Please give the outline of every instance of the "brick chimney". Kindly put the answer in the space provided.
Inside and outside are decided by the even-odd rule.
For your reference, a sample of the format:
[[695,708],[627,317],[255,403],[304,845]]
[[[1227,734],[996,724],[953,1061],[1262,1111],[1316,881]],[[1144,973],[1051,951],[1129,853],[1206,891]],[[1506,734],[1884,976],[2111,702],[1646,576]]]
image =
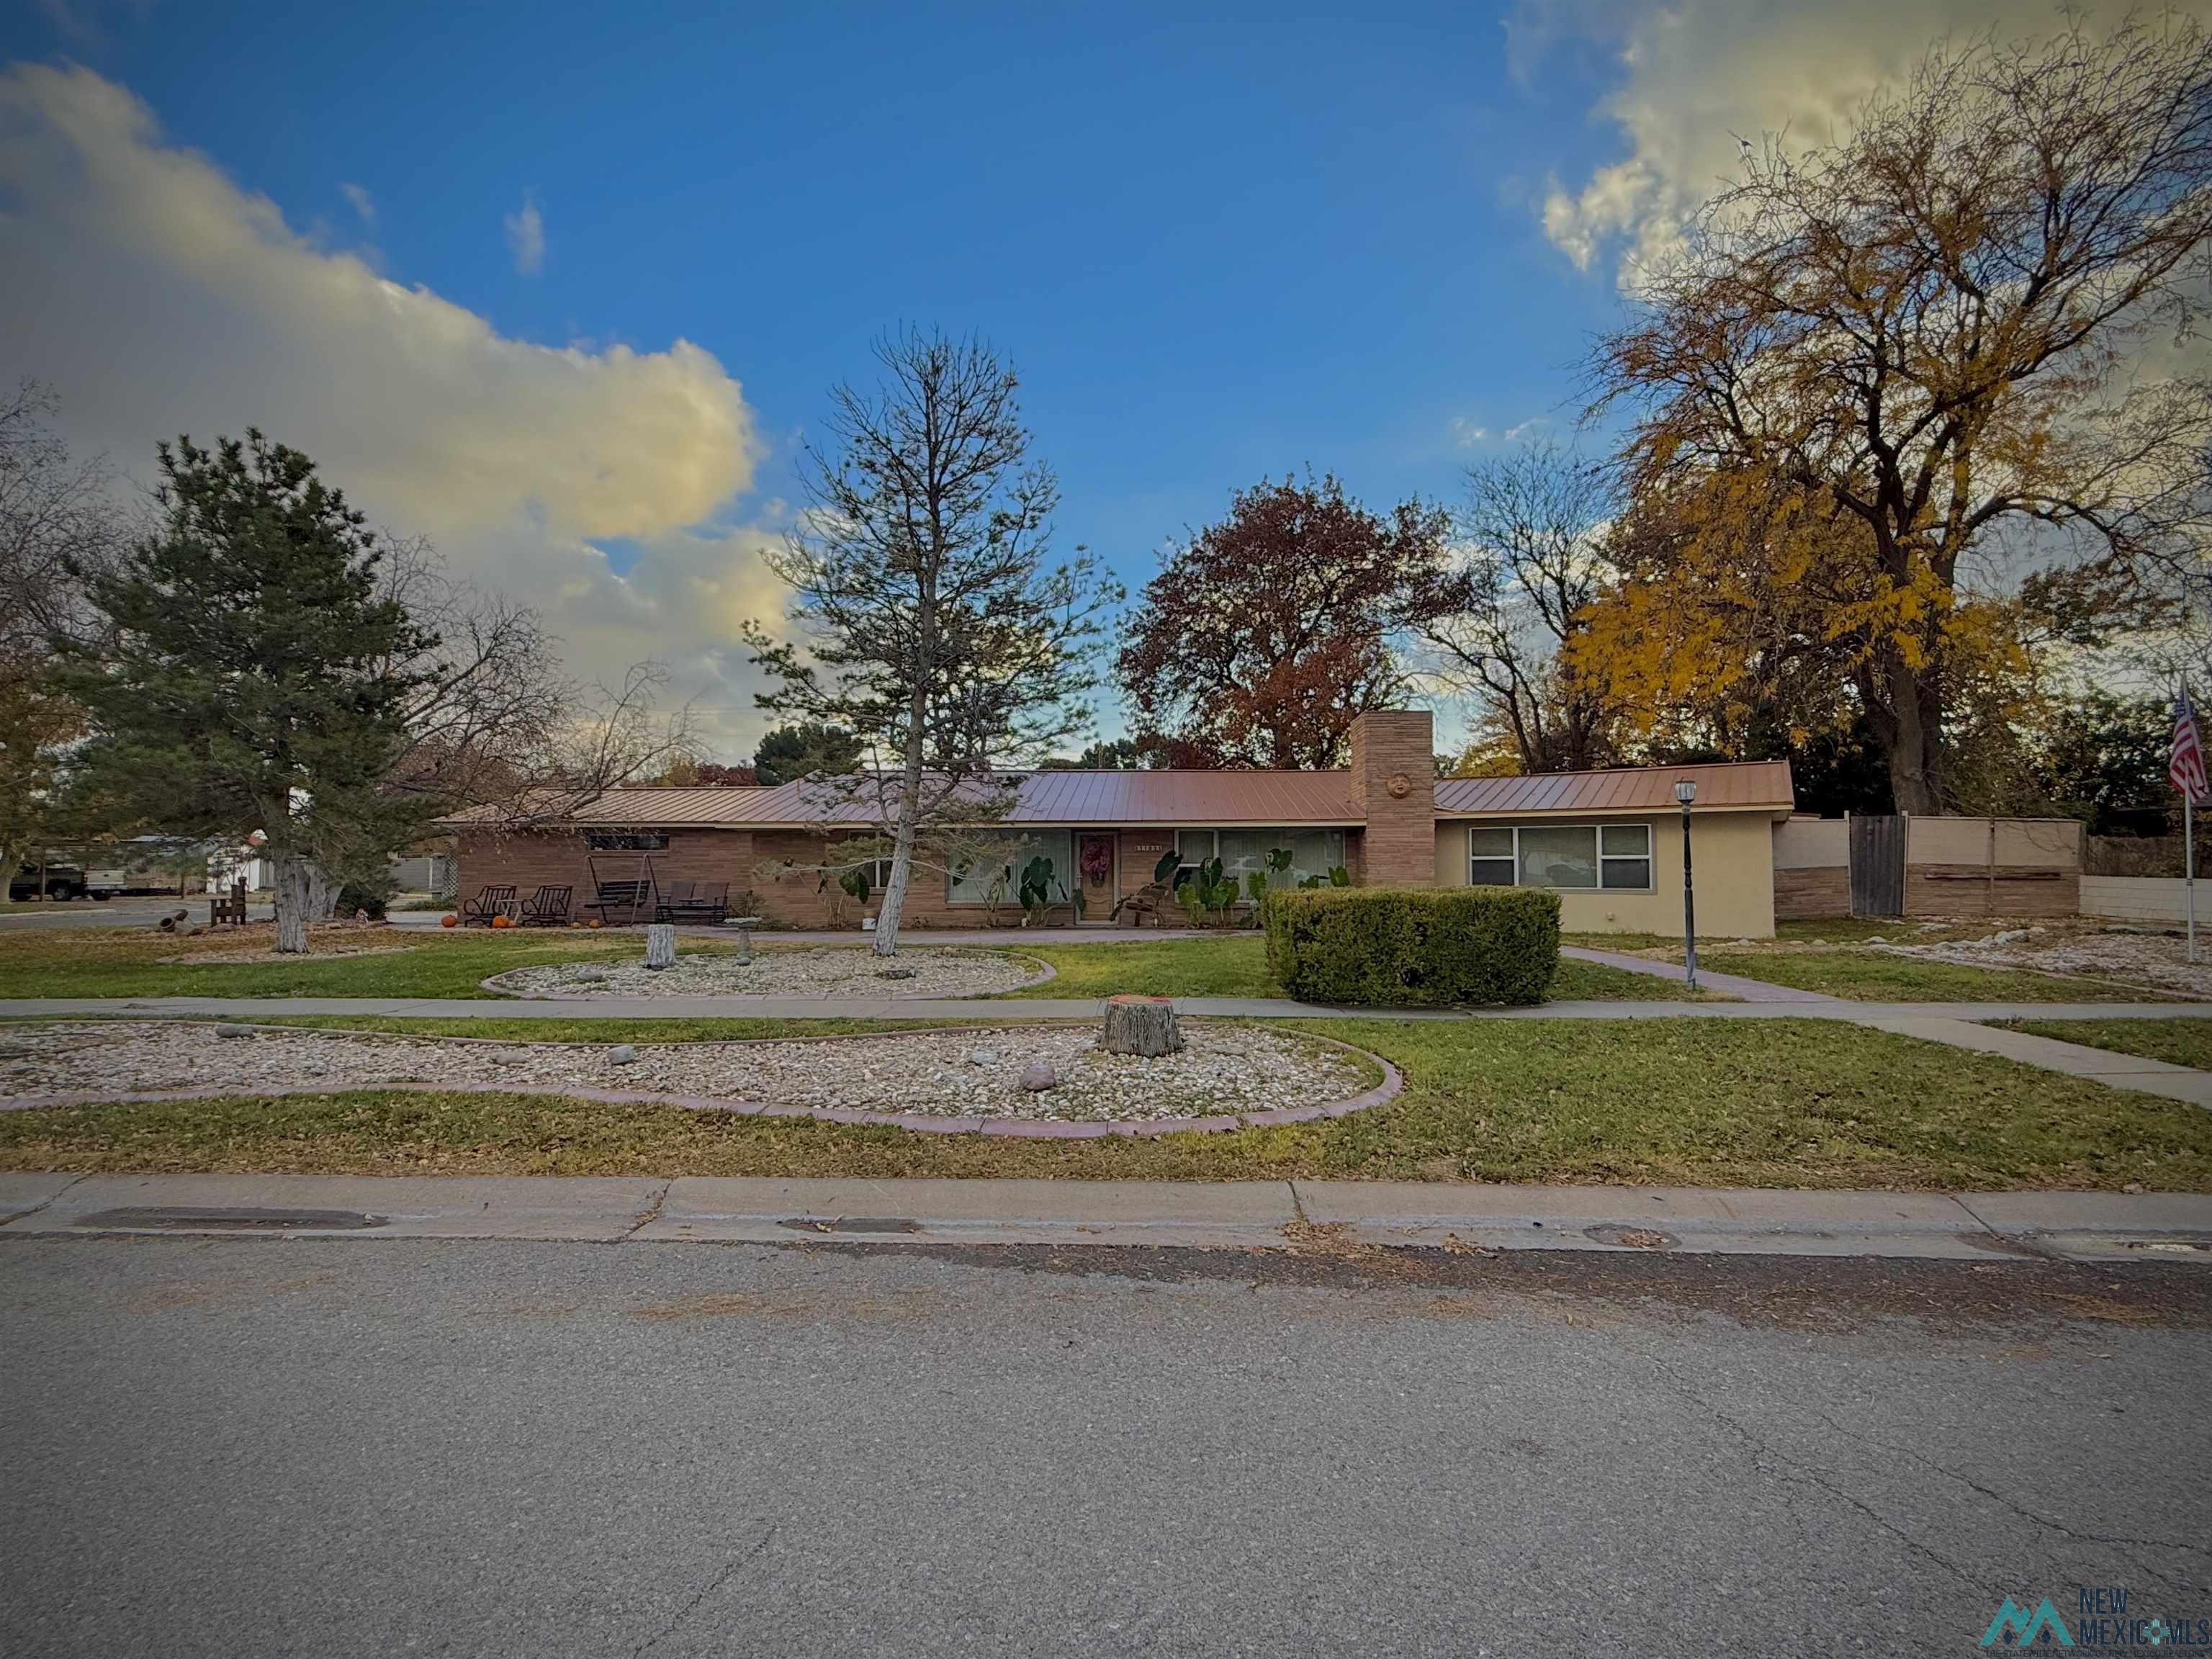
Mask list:
[[1351,793],[1366,816],[1363,852],[1364,881],[1370,885],[1434,886],[1436,849],[1432,714],[1428,711],[1372,711],[1356,717],[1350,728]]

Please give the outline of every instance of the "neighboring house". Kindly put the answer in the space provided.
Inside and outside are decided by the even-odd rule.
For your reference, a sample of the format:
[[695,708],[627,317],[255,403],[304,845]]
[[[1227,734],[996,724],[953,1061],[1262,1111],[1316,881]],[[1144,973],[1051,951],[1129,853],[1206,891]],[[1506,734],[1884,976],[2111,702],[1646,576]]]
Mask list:
[[[1170,848],[1189,866],[1218,856],[1231,872],[1262,869],[1269,850],[1291,850],[1291,883],[1342,865],[1355,884],[1441,886],[1486,883],[1547,886],[1560,892],[1568,931],[1680,933],[1682,919],[1680,811],[1673,792],[1679,778],[1695,780],[1693,850],[1699,933],[1756,938],[1773,933],[1772,825],[1790,818],[1794,798],[1786,762],[1724,764],[1493,779],[1435,779],[1431,714],[1391,710],[1362,716],[1352,726],[1350,769],[1329,771],[1054,769],[1017,775],[1011,810],[990,821],[1017,867],[1038,854],[1052,860],[1058,879],[1084,887],[1083,921],[1103,927],[1120,901],[1144,888]],[[493,884],[574,885],[580,902],[598,880],[726,881],[732,901],[749,890],[763,917],[797,927],[856,923],[880,905],[882,871],[864,907],[822,887],[820,870],[841,840],[875,832],[876,804],[817,782],[763,787],[635,787],[615,790],[559,823],[494,830],[454,819],[460,893]],[[904,915],[912,925],[982,926],[994,910],[986,871],[965,879],[917,874]],[[994,905],[1001,923],[1022,919],[1012,892]],[[1074,906],[1060,903],[1051,920],[1073,922]]]

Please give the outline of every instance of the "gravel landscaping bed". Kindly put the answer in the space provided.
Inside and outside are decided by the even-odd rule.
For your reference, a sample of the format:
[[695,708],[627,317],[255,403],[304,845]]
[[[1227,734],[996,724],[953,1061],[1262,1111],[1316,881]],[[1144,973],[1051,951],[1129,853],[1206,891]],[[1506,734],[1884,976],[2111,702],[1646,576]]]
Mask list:
[[[1091,1026],[927,1031],[805,1042],[600,1045],[435,1040],[302,1029],[242,1028],[179,1022],[63,1022],[13,1029],[0,1042],[0,1093],[16,1102],[43,1097],[99,1097],[185,1090],[239,1092],[403,1084],[556,1092],[571,1087],[931,1117],[1127,1123],[1275,1110],[1347,1100],[1376,1081],[1375,1067],[1352,1051],[1307,1035],[1232,1024],[1184,1021],[1185,1050],[1158,1060],[1102,1054]],[[1023,1086],[1025,1069],[1041,1060],[1054,1069],[1055,1086],[1036,1092]]]
[[1950,938],[1932,931],[1917,937],[1905,923],[1899,939],[1869,942],[1869,949],[1894,954],[1983,968],[2033,969],[2051,973],[2129,982],[2212,998],[2212,963],[2189,963],[2184,939],[2157,933],[2088,927],[2061,921],[2002,927],[1978,938]]
[[486,989],[530,999],[727,995],[769,997],[968,998],[1000,994],[1051,978],[1051,970],[1039,963],[994,951],[923,947],[904,948],[886,962],[865,947],[757,947],[748,964],[733,953],[680,950],[672,969],[648,971],[641,958],[607,963],[547,963],[517,969],[483,981]]

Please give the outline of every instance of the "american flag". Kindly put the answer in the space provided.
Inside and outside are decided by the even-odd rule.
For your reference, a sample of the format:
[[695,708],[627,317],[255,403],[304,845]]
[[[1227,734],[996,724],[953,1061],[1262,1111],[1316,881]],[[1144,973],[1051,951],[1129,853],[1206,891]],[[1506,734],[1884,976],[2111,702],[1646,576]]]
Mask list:
[[2192,800],[2203,800],[2212,793],[2212,781],[2208,781],[2206,763],[2197,720],[2185,685],[2179,692],[2175,707],[2175,723],[2170,750],[2169,776],[2175,787]]

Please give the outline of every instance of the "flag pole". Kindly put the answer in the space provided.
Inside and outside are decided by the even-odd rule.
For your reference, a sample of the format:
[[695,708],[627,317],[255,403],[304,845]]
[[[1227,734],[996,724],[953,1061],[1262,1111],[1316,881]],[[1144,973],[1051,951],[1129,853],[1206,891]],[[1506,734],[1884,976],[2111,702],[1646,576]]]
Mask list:
[[2198,961],[2196,922],[2193,818],[2193,796],[2185,789],[2185,880],[2187,938],[2187,960],[2193,964]]

